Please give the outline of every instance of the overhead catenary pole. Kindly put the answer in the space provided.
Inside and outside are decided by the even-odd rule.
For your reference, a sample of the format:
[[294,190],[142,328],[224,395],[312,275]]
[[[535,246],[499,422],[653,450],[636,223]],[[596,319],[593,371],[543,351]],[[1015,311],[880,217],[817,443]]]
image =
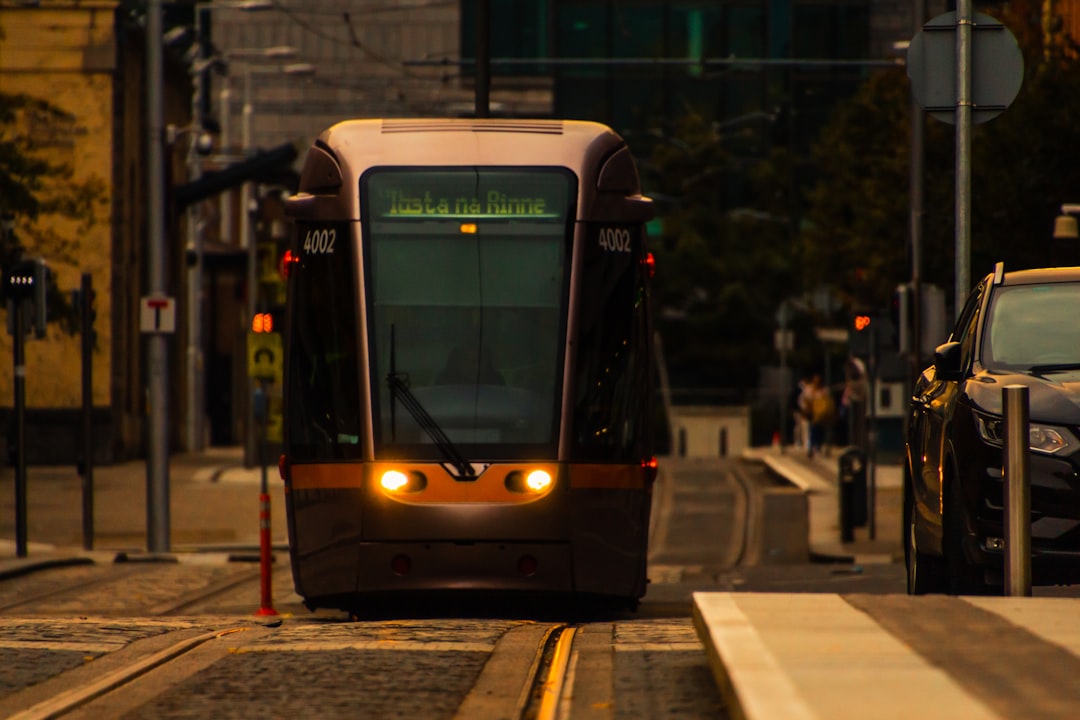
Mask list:
[[[203,406],[204,402],[203,381],[204,356],[202,344],[202,274],[204,245],[198,203],[192,203],[187,210],[187,251],[193,256],[189,261],[188,273],[187,352],[186,391],[187,395],[186,434],[186,447],[189,452],[203,450]],[[201,164],[197,150],[197,146],[203,131],[202,105],[203,101],[203,45],[201,19],[202,9],[196,4],[194,15],[195,44],[196,52],[192,75],[193,87],[191,106],[191,125],[187,155],[187,170],[189,182],[197,181],[201,174]]]
[[[924,205],[925,130],[926,118],[913,92],[910,99],[911,120],[910,173],[909,183],[910,199],[910,271],[912,296],[911,349],[910,379],[916,378],[922,369],[922,312],[922,248]],[[913,35],[920,31],[926,19],[926,0],[914,0],[914,22]]]
[[[148,199],[147,252],[148,267],[147,280],[149,296],[165,297],[164,234],[163,107],[163,71],[162,0],[149,0],[147,6],[146,40],[147,68],[145,83],[147,117]],[[147,543],[149,552],[168,552],[170,535],[169,520],[168,427],[167,349],[166,336],[159,331],[147,333],[148,395],[147,478]]]
[[490,0],[476,0],[476,35],[475,114],[476,118],[487,118],[490,114],[490,45],[489,41],[490,31]]
[[971,0],[957,0],[956,21],[956,82],[957,92],[955,142],[956,146],[955,163],[955,262],[954,313],[958,315],[970,288],[971,182],[972,110],[973,105],[972,94],[971,52],[972,44],[973,13]]

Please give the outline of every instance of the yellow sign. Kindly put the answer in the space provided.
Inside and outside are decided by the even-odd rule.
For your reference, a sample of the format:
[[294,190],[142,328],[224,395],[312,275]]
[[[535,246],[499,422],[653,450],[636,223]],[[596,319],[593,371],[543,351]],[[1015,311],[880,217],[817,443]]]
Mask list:
[[248,368],[249,376],[255,379],[272,382],[280,387],[283,375],[283,346],[281,334],[276,332],[264,333],[258,333],[250,332],[248,336]]

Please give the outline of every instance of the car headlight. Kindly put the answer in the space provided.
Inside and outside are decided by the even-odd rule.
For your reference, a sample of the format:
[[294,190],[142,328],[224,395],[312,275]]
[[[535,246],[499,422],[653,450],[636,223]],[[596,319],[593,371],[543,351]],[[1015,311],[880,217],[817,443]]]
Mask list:
[[[1080,441],[1067,429],[1063,427],[1057,427],[1033,423],[1029,423],[1029,445],[1031,450],[1042,453],[1064,455],[1080,447]],[[979,415],[975,415],[976,425],[983,440],[991,444],[1000,446],[1004,446],[1004,424],[1002,418]]]

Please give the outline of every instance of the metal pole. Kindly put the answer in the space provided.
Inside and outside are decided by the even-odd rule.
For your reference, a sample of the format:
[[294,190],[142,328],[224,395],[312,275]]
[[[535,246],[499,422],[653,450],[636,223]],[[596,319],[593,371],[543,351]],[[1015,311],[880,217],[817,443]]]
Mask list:
[[[246,315],[241,326],[249,332],[256,311],[257,299],[257,283],[256,264],[257,260],[256,243],[252,233],[251,210],[249,206],[252,201],[251,192],[252,184],[246,181],[241,187],[241,244],[247,251],[247,278]],[[252,68],[250,64],[245,64],[244,79],[241,137],[242,154],[246,159],[251,147],[253,111],[251,90]],[[245,462],[249,467],[255,460],[257,439],[254,419],[253,398],[256,386],[254,379],[248,377],[247,408],[245,428]]]
[[780,345],[779,351],[780,371],[780,447],[782,452],[788,443],[789,437],[787,430],[788,423],[790,422],[788,406],[788,396],[792,389],[787,379],[787,344],[786,339],[788,322],[788,308],[786,300],[781,303],[779,311]]
[[[164,213],[163,130],[163,91],[162,0],[149,0],[147,8],[146,42],[147,54],[146,99],[147,103],[148,213],[147,257],[148,263],[148,296],[165,296],[166,276],[164,262],[165,240]],[[168,552],[170,539],[169,516],[167,344],[163,332],[148,333],[147,341],[149,426],[147,458],[147,539],[149,552]]]
[[[220,92],[219,99],[220,149],[223,154],[231,154],[232,149],[231,144],[230,126],[231,118],[231,92],[228,76],[224,76],[222,80],[223,86]],[[220,208],[219,241],[223,243],[228,242],[232,236],[232,214],[234,193],[230,190],[221,194]]]
[[[187,405],[186,444],[188,451],[197,451],[203,449],[202,408],[202,388],[203,354],[201,337],[203,237],[199,223],[199,204],[193,203],[187,208],[187,249],[194,254],[194,261],[188,269],[187,371],[186,376]],[[196,40],[196,52],[191,111],[191,125],[187,156],[187,169],[189,181],[197,181],[201,173],[201,164],[198,156],[197,145],[203,129],[202,112],[203,87],[201,9],[196,5],[194,25]]]
[[24,300],[16,300],[8,305],[9,311],[14,308],[14,339],[13,346],[15,423],[16,427],[15,448],[16,459],[15,472],[15,518],[16,556],[27,557],[27,485],[25,453],[25,331]]
[[[922,368],[922,271],[922,249],[924,202],[925,126],[925,114],[913,93],[910,101],[911,121],[910,176],[909,180],[910,200],[910,221],[912,308],[911,370],[909,380],[917,378]],[[926,0],[914,0],[913,36],[920,32],[926,19]]]
[[869,427],[867,441],[867,471],[868,489],[867,503],[868,535],[870,540],[876,539],[876,470],[878,427],[876,413],[876,397],[878,376],[877,349],[877,342],[875,325],[871,322],[869,335],[870,345],[868,376],[867,408],[869,419]]
[[92,356],[94,341],[94,332],[92,316],[93,293],[91,273],[83,273],[81,277],[81,288],[82,306],[81,310],[82,326],[81,348],[82,352],[82,410],[83,468],[82,489],[83,511],[82,523],[83,531],[83,549],[93,550],[94,534],[93,477],[93,427],[92,412],[93,408],[92,385]]
[[1005,469],[1005,577],[1007,596],[1031,596],[1031,548],[1029,421],[1029,389],[1024,385],[1008,385],[1003,390],[1005,429],[1004,465]]
[[971,0],[957,0],[956,23],[957,105],[956,109],[955,152],[955,286],[954,291],[955,313],[959,313],[970,287],[971,180],[972,110],[972,84],[971,59],[973,16]]
[[489,118],[490,68],[490,4],[489,0],[476,0],[476,64],[475,117],[480,118]]

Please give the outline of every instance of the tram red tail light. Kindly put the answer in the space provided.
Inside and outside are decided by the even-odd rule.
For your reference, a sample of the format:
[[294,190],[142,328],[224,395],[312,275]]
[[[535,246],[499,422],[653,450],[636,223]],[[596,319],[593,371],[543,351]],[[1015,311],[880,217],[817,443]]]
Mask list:
[[650,482],[655,481],[658,473],[658,462],[656,457],[654,456],[642,460],[642,466],[646,471],[648,475],[648,479]]
[[283,279],[287,280],[292,270],[293,265],[298,264],[300,260],[299,256],[290,250],[286,250],[281,259],[279,265],[279,273]]
[[411,571],[411,559],[405,555],[395,555],[391,561],[391,569],[394,574],[399,576],[403,576],[407,574]]
[[522,575],[529,576],[535,575],[538,570],[539,564],[537,559],[531,555],[524,555],[519,558],[517,566],[519,571]]

